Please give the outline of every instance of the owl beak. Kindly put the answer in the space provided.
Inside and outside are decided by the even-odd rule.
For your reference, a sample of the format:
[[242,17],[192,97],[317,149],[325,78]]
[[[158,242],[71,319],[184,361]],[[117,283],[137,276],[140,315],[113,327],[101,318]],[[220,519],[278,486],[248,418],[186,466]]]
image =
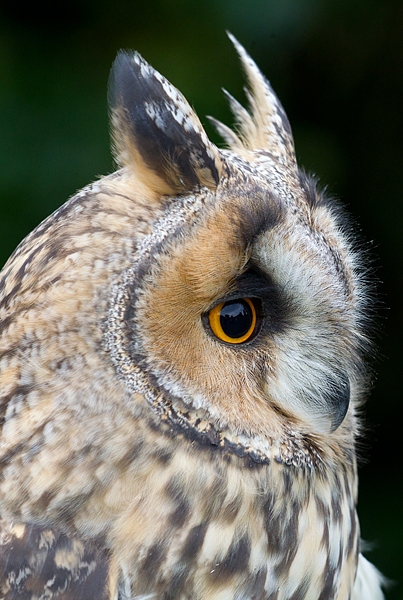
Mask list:
[[347,373],[342,372],[338,372],[334,380],[330,384],[326,395],[331,419],[331,432],[335,431],[342,423],[347,413],[350,401],[350,382]]

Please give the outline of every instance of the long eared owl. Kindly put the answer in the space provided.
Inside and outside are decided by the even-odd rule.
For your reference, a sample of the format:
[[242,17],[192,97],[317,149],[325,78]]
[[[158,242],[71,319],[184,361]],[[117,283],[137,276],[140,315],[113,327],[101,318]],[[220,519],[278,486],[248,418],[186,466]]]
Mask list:
[[219,150],[208,138],[196,115],[180,92],[137,54],[119,53],[112,70],[109,97],[113,142],[119,170],[83,189],[41,224],[18,247],[2,271],[0,282],[0,392],[1,396],[0,479],[0,598],[7,600],[135,600],[382,600],[381,575],[360,553],[355,444],[359,429],[357,414],[368,379],[363,358],[368,345],[366,275],[353,236],[337,204],[319,191],[315,181],[297,167],[291,130],[285,112],[266,79],[242,47],[232,38],[247,76],[249,111],[227,94],[236,122],[235,131],[212,119],[229,148]]

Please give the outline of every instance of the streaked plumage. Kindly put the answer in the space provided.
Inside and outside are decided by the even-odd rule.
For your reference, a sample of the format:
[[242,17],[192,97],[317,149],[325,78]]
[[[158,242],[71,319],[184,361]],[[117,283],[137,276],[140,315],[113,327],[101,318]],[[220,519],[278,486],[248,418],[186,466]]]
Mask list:
[[[1,598],[22,600],[98,598],[183,600],[381,600],[380,575],[359,553],[355,443],[359,428],[356,412],[367,384],[363,356],[368,347],[367,294],[362,259],[337,205],[318,191],[315,181],[298,169],[289,122],[273,90],[243,48],[232,38],[249,79],[249,112],[229,95],[237,125],[236,132],[213,120],[230,147],[222,151],[212,144],[185,98],[137,54],[120,53],[113,67],[110,85],[111,122],[119,170],[82,190],[38,227],[20,245],[2,270],[0,285],[0,374],[2,433],[0,440]],[[240,334],[233,335],[233,317],[223,317],[221,305],[238,311]],[[211,319],[212,310],[219,310],[218,328],[230,326],[221,340]]]

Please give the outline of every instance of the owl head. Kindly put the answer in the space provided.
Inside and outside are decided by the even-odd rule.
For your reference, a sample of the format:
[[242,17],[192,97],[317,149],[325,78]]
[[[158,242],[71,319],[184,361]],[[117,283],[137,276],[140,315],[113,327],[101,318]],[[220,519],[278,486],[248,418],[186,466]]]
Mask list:
[[[231,37],[248,78],[248,111],[227,93],[236,121],[235,131],[212,119],[229,148],[220,149],[209,140],[199,120],[183,95],[137,54],[119,53],[112,70],[109,95],[113,142],[119,170],[82,190],[31,233],[19,246],[3,270],[1,282],[2,352],[0,366],[4,413],[2,462],[9,470],[5,496],[14,508],[35,488],[36,511],[63,487],[63,465],[87,460],[93,476],[95,464],[119,462],[140,423],[150,423],[153,431],[221,452],[235,460],[245,456],[255,464],[276,460],[312,466],[316,455],[354,446],[355,411],[364,388],[365,372],[361,356],[368,341],[365,334],[366,294],[360,256],[338,205],[317,189],[316,182],[298,168],[289,121],[271,86],[242,47]],[[37,463],[39,449],[47,447],[50,457],[46,477]],[[83,493],[80,481],[70,483],[72,490]],[[23,477],[18,463],[32,470]]]
[[231,36],[248,78],[248,111],[227,93],[236,121],[236,132],[212,119],[230,148],[219,150],[208,138],[198,118],[180,92],[136,54],[120,53],[114,65],[110,85],[111,120],[117,160],[122,168],[120,176],[132,181],[138,198],[156,205],[148,234],[138,240],[131,264],[114,286],[107,321],[107,347],[118,374],[134,392],[141,392],[174,427],[204,442],[228,447],[265,459],[287,430],[331,440],[352,432],[355,409],[363,386],[362,350],[366,343],[363,326],[365,294],[358,255],[338,205],[318,190],[316,182],[297,167],[290,125],[283,109],[267,80],[237,41]]

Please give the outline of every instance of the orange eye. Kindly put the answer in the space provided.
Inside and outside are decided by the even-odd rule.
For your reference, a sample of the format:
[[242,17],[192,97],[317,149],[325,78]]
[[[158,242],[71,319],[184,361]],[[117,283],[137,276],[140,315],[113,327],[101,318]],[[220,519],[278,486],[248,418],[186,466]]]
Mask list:
[[208,314],[209,323],[212,331],[217,338],[228,343],[235,344],[240,344],[251,339],[255,333],[257,328],[257,314],[255,305],[251,299],[247,298],[242,298],[220,303],[210,310]]

